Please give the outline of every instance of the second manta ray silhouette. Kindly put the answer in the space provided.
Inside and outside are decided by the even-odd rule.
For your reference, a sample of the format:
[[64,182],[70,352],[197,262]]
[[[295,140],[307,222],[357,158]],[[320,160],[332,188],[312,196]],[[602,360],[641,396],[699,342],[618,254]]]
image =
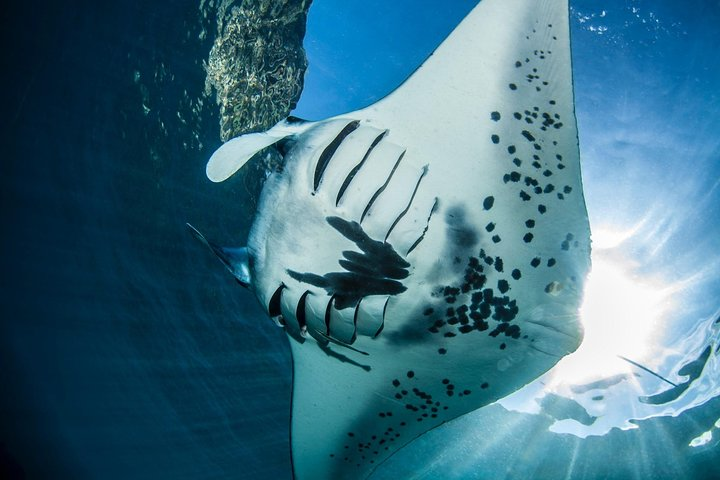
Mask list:
[[285,164],[265,182],[246,249],[225,249],[209,243],[193,229],[288,333],[293,357],[293,389],[291,435],[292,466],[296,479],[363,479],[392,454],[428,430],[507,395],[540,376],[578,346],[582,337],[578,314],[590,253],[589,228],[582,190],[576,123],[574,114],[567,1],[555,0],[482,0],[422,66],[393,93],[369,107],[320,122],[284,121],[267,131],[231,139],[212,154],[206,174],[215,183],[227,179],[262,148],[280,142]]

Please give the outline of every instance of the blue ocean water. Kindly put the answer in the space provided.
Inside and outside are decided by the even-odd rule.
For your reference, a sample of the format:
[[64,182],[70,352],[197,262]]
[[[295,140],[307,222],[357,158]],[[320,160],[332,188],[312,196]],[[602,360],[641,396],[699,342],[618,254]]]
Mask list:
[[[239,181],[210,184],[204,174],[205,161],[219,144],[217,107],[203,93],[205,73],[202,65],[212,45],[215,23],[196,2],[104,4],[69,0],[62,5],[52,3],[8,6],[3,16],[4,65],[2,211],[3,218],[0,341],[0,463],[11,478],[235,478],[290,478],[288,435],[291,378],[289,349],[283,332],[267,320],[253,298],[243,290],[188,235],[183,223],[190,221],[214,239],[243,242],[254,209],[252,189]],[[632,270],[672,284],[673,320],[659,325],[658,345],[700,345],[692,329],[712,322],[718,315],[720,201],[720,64],[715,62],[720,4],[696,0],[682,3],[617,0],[600,6],[588,1],[571,2],[575,89],[586,195],[593,227],[632,233],[619,253],[637,260]],[[430,433],[391,459],[375,478],[713,478],[717,470],[720,400],[712,397],[689,408],[634,420],[640,428],[584,437],[548,431],[552,419],[496,405]],[[294,115],[321,118],[363,106],[388,93],[421,62],[475,3],[455,1],[451,7],[433,2],[336,2],[316,0],[310,11],[306,44],[310,63],[304,93]],[[671,353],[654,359],[652,349],[645,360],[668,376],[679,359]],[[705,431],[713,431],[715,438],[696,448],[689,445]],[[711,394],[718,383],[717,375],[703,383]]]

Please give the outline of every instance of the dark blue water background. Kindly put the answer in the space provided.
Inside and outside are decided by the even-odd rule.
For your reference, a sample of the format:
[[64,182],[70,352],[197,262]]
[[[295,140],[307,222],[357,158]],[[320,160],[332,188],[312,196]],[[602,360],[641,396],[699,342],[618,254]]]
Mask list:
[[[290,357],[284,335],[184,229],[187,220],[220,241],[243,243],[253,210],[252,195],[237,178],[216,186],[205,179],[205,160],[220,143],[216,106],[202,95],[205,76],[202,64],[212,44],[215,18],[202,19],[197,2],[86,2],[72,0],[7,6],[2,15],[3,72],[1,201],[2,219],[0,322],[0,457],[4,472],[24,472],[27,478],[177,479],[289,478]],[[620,39],[599,35],[573,20],[576,92],[586,175],[600,180],[619,168],[621,177],[585,185],[590,204],[650,202],[647,191],[677,203],[710,197],[677,248],[694,241],[706,253],[717,247],[720,116],[720,64],[717,60],[719,2],[652,3],[659,17],[682,25],[665,34],[633,23]],[[472,437],[505,435],[508,439],[482,462],[448,463],[436,457],[425,478],[501,478],[509,471],[518,479],[573,470],[572,478],[698,478],[712,474],[720,456],[716,447],[689,453],[687,443],[719,418],[720,404],[716,399],[677,418],[665,417],[644,422],[641,429],[584,440],[547,433],[547,421],[493,409],[487,415],[488,427]],[[308,32],[311,67],[299,113],[313,119],[360,107],[381,96],[410,73],[473,5],[469,0],[441,7],[430,1],[416,3],[420,17],[408,22],[412,1],[399,2],[385,12],[385,2],[352,2],[346,7],[315,0]],[[433,447],[453,441],[438,430],[392,460],[389,469],[402,477],[426,464]],[[638,145],[599,133],[633,128],[653,131],[658,138],[673,137],[672,147],[648,141],[640,153],[644,163],[628,165],[623,148],[637,156]],[[717,280],[708,282],[693,309],[717,303]],[[609,13],[634,5],[648,10],[651,2],[608,2]],[[573,2],[575,9],[599,10],[591,1]],[[455,459],[474,446],[458,445]],[[204,28],[211,33],[204,39],[197,38]],[[641,184],[640,189],[614,187]],[[337,17],[344,7],[352,13]]]

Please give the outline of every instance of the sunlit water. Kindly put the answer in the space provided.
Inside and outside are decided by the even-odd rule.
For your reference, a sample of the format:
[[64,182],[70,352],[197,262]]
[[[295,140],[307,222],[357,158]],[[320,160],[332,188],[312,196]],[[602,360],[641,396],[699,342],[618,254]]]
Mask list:
[[[220,143],[217,106],[203,93],[206,77],[203,64],[211,50],[216,26],[214,2],[104,5],[71,1],[62,6],[12,7],[2,29],[9,60],[3,122],[2,212],[3,216],[0,345],[0,437],[3,472],[24,472],[28,478],[290,478],[288,427],[290,404],[290,360],[285,336],[189,236],[183,225],[188,220],[224,243],[243,243],[253,211],[254,186],[240,179],[213,186],[204,177],[205,160]],[[593,267],[582,312],[586,333],[584,345],[550,372],[512,396],[428,433],[390,459],[373,478],[638,478],[713,478],[720,457],[718,325],[720,290],[720,63],[715,62],[720,9],[711,2],[571,1],[575,88],[586,198],[593,231]],[[316,0],[310,11],[306,44],[310,65],[296,115],[318,119],[364,106],[387,93],[413,70],[475,3],[469,0],[442,6],[433,2],[336,2]]]

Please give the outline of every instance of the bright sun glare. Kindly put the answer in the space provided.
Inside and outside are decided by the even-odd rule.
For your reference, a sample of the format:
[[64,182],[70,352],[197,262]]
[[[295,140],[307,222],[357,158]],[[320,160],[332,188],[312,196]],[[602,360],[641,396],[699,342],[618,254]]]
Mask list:
[[585,333],[583,342],[576,352],[563,359],[556,372],[555,379],[566,382],[581,381],[590,377],[604,377],[627,371],[630,365],[618,357],[622,356],[640,362],[650,351],[655,332],[668,308],[667,293],[663,287],[650,279],[633,273],[629,262],[618,260],[616,255],[612,255],[614,249],[631,235],[601,231],[593,234],[592,270],[587,280],[580,314]]

